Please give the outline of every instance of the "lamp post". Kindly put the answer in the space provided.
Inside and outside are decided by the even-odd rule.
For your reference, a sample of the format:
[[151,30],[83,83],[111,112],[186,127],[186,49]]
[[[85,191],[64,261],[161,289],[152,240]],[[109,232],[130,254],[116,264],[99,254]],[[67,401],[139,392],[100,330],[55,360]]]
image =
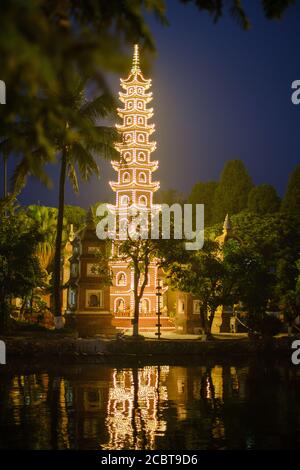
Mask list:
[[161,305],[162,287],[162,282],[159,278],[158,281],[156,288],[157,304],[157,321],[156,328],[157,326],[157,331],[155,334],[157,337],[157,339],[160,339],[161,335],[161,323],[160,319],[161,313]]

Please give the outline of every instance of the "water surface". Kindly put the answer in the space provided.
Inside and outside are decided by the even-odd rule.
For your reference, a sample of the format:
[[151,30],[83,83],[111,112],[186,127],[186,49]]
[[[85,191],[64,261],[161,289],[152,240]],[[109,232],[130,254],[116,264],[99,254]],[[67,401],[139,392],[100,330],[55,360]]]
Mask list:
[[267,449],[300,448],[300,368],[282,364],[265,364],[259,361],[243,364],[231,362],[223,364],[174,366],[170,365],[119,368],[110,366],[94,365],[68,366],[45,368],[23,372],[0,372],[0,448],[39,449],[145,449],[189,450],[202,449]]

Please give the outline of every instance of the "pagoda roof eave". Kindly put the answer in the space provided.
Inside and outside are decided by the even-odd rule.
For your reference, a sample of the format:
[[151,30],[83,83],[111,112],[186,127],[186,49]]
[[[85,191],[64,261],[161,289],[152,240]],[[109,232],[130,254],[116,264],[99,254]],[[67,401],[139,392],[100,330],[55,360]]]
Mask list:
[[160,182],[147,183],[139,184],[138,182],[124,183],[113,182],[109,182],[109,183],[111,187],[114,191],[119,190],[123,190],[125,191],[131,189],[151,190],[155,191],[160,188],[159,187]]
[[[129,109],[125,109],[117,108],[117,112],[121,118],[124,115],[138,115],[142,114],[144,115],[148,115],[148,119],[149,118],[153,116],[153,108],[145,109],[139,109],[134,107],[134,108]],[[149,116],[150,115],[152,116]]]
[[153,161],[148,163],[146,162],[139,162],[135,160],[133,160],[130,162],[125,164],[120,162],[112,161],[112,166],[115,171],[122,169],[126,170],[127,169],[131,167],[139,169],[145,168],[150,170],[152,172],[156,171],[159,165],[159,161]]
[[153,99],[153,93],[151,92],[141,95],[141,94],[134,93],[129,95],[125,93],[121,92],[119,92],[119,97],[123,99],[130,99],[132,98],[141,99],[145,100],[143,99],[149,100],[146,102],[148,102]]
[[153,80],[144,78],[142,72],[132,73],[131,71],[127,77],[128,78],[122,79],[121,77],[120,81],[122,85],[124,85],[128,86],[135,83],[136,84],[140,84],[145,85],[150,87],[152,81]]
[[133,124],[130,126],[125,125],[121,124],[116,124],[116,127],[118,131],[126,132],[134,130],[142,131],[146,131],[150,133],[154,132],[155,130],[155,124],[150,124],[145,126],[141,126],[136,124]]
[[137,150],[148,150],[151,152],[155,150],[156,148],[156,142],[148,143],[138,143],[134,141],[130,143],[115,143],[114,145],[115,149],[119,151],[126,150],[136,149]]

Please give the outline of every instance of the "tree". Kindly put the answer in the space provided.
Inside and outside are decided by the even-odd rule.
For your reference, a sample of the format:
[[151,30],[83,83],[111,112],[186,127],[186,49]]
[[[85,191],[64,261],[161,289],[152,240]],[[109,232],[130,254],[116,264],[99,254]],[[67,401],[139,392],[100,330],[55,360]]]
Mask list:
[[280,200],[275,189],[272,185],[262,184],[263,185],[256,186],[251,189],[248,196],[248,207],[249,211],[253,212],[260,215],[264,215],[270,213],[274,213],[278,211],[280,206]]
[[214,206],[214,221],[217,222],[223,221],[227,213],[231,215],[238,213],[247,207],[247,202],[249,193],[253,186],[252,180],[247,171],[242,161],[240,160],[231,160],[226,163],[221,175],[220,181],[215,191]]
[[[30,205],[27,209],[27,215],[35,222],[39,229],[39,232],[43,239],[37,244],[37,249],[36,253],[42,268],[48,271],[54,257],[55,249],[56,230],[57,222],[57,209],[49,207],[34,205]],[[64,222],[64,234],[63,238],[66,239],[66,226]]]
[[300,251],[300,224],[296,217],[289,214],[283,213],[267,214],[263,216],[250,213],[245,211],[231,218],[235,234],[244,242],[242,243],[252,249],[262,257],[267,265],[269,270],[273,271],[276,275],[275,283],[276,281],[275,297],[279,297],[289,290],[294,289],[296,276],[298,272],[297,267],[297,263]]
[[77,166],[82,179],[88,180],[92,174],[99,175],[99,169],[95,156],[107,158],[116,157],[116,152],[112,146],[116,138],[116,134],[111,128],[96,126],[97,119],[104,117],[114,109],[114,103],[108,95],[103,94],[91,101],[86,101],[84,97],[85,82],[70,83],[73,77],[68,77],[67,87],[60,99],[62,110],[61,120],[66,119],[63,127],[59,127],[58,132],[53,135],[57,145],[57,150],[60,154],[60,167],[58,213],[54,263],[54,309],[55,317],[61,317],[61,256],[64,210],[65,182],[68,175],[75,193],[79,191],[78,180],[76,170]]
[[36,254],[38,245],[42,240],[38,225],[28,218],[25,212],[12,205],[0,211],[1,224],[0,225],[0,331],[4,332],[8,325],[10,310],[10,302],[13,297],[24,297],[32,294],[35,288],[44,286],[45,275],[41,268]]
[[[179,262],[169,258],[169,264],[167,274],[167,278],[172,286],[179,289],[194,295],[200,300],[200,324],[206,336],[210,337],[211,333],[211,329],[215,313],[218,307],[226,303],[229,297],[229,292],[225,286],[225,272],[221,249],[218,243],[210,240],[206,240],[202,250],[179,255]],[[189,257],[183,262],[182,256]]]
[[226,266],[226,277],[232,286],[231,295],[235,303],[241,302],[244,312],[247,312],[247,320],[249,328],[252,330],[260,331],[263,324],[268,303],[271,297],[275,282],[275,275],[269,268],[268,264],[262,255],[260,254],[252,247],[236,244],[233,249],[227,251],[224,261]]
[[[2,0],[1,5],[0,30],[0,67],[7,86],[10,91],[10,96],[5,109],[6,122],[15,122],[13,115],[35,113],[34,107],[28,107],[28,103],[34,104],[34,98],[41,92],[59,93],[61,89],[60,77],[65,69],[75,69],[82,75],[94,77],[103,85],[105,81],[104,71],[119,72],[126,67],[127,59],[123,43],[130,44],[137,42],[154,51],[154,42],[144,15],[144,9],[165,24],[164,2],[155,0],[139,0],[133,3],[114,0],[109,3],[105,0],[93,0],[89,2],[82,0],[69,0],[65,2],[58,0],[30,0],[23,2],[16,0]],[[39,126],[39,121],[37,121],[36,130]]]
[[68,227],[68,229],[72,223],[74,227],[74,231],[77,231],[82,228],[85,224],[87,215],[87,211],[84,209],[78,206],[69,205],[65,205],[64,210],[64,215],[67,222]]
[[292,214],[299,217],[300,213],[300,166],[299,164],[291,174],[288,182],[287,189],[282,202],[282,211]]
[[[231,16],[242,28],[246,30],[250,29],[251,25],[248,15],[240,0],[231,0],[227,2],[211,0],[179,0],[183,3],[194,3],[198,7],[200,11],[206,11],[212,16],[214,21],[216,22],[224,15],[225,3]],[[295,0],[281,0],[277,1],[265,0],[261,0],[262,8],[267,19],[273,20],[274,19],[280,19],[288,8],[295,3]]]
[[128,267],[133,270],[133,284],[134,306],[133,329],[133,337],[137,338],[139,335],[139,323],[140,303],[143,296],[146,285],[147,286],[150,263],[154,261],[157,253],[157,241],[149,239],[143,239],[140,237],[131,237],[128,233],[128,239],[121,242],[119,242],[119,255],[128,261]]
[[215,194],[218,182],[211,181],[209,182],[200,182],[196,183],[193,187],[190,195],[188,198],[188,203],[193,204],[204,204],[204,216],[205,226],[210,226],[213,220],[214,206],[213,207]]
[[182,205],[184,202],[184,198],[183,194],[178,191],[178,190],[170,188],[171,189],[163,190],[159,190],[156,197],[156,202],[159,204],[167,204],[170,206],[176,203]]

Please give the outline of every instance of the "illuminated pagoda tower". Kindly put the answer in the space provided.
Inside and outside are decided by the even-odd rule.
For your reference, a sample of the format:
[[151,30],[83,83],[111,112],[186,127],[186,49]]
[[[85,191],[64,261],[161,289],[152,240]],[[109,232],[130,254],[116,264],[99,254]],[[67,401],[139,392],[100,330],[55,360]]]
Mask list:
[[[148,91],[151,86],[151,79],[145,79],[140,68],[138,45],[135,45],[132,66],[127,79],[121,79],[121,85],[124,91],[118,94],[124,107],[117,109],[119,115],[122,119],[122,124],[116,126],[121,138],[119,143],[115,144],[116,149],[120,152],[120,161],[112,161],[112,165],[117,174],[117,181],[109,183],[116,194],[116,205],[111,206],[116,214],[117,227],[127,220],[127,212],[130,207],[146,212],[153,210],[159,206],[153,204],[153,193],[159,189],[159,182],[152,181],[152,174],[158,167],[158,161],[151,161],[151,154],[156,148],[156,142],[149,140],[155,129],[155,125],[147,122],[153,115],[153,109],[147,107],[152,98],[152,92]],[[130,317],[133,312],[134,303],[133,292],[133,275],[125,259],[114,259],[110,266],[113,274],[113,285],[111,289],[111,310],[116,317]],[[150,267],[148,281],[141,304],[141,316],[154,316],[156,311],[156,295],[157,269],[154,263]],[[117,241],[112,248],[113,256],[117,256]]]

